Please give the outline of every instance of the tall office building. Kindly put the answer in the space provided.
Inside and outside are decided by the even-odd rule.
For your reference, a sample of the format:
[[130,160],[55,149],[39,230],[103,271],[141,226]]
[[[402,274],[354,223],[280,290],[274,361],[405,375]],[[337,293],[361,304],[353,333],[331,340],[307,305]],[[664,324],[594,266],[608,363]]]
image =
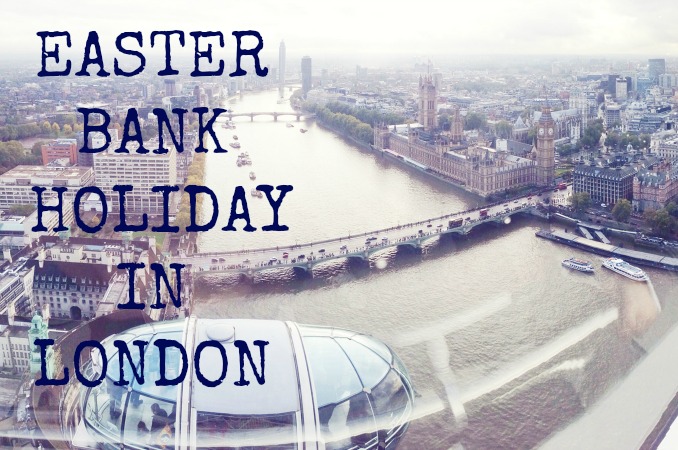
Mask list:
[[152,98],[155,93],[155,86],[152,84],[146,84],[142,86],[142,94],[145,99],[149,99]]
[[175,80],[167,79],[165,79],[164,82],[165,92],[165,96],[169,97],[170,96],[176,96],[177,94],[177,88]]
[[312,59],[308,56],[304,56],[301,61],[302,92],[304,97],[312,87]]
[[284,98],[285,73],[286,69],[286,47],[284,41],[281,41],[279,48],[279,65],[278,70],[279,92],[279,97]]
[[673,88],[678,86],[678,75],[674,74],[663,74],[659,76],[658,83],[660,87],[666,88],[668,89]]
[[657,83],[660,75],[666,73],[665,59],[648,59],[648,76],[652,82]]
[[[173,146],[169,146],[169,153],[161,154],[150,153],[146,154],[136,153],[134,142],[128,146],[130,153],[116,153],[110,149],[94,155],[94,170],[97,185],[105,193],[108,204],[109,212],[119,213],[119,195],[112,190],[114,185],[132,185],[135,189],[125,194],[125,210],[130,214],[140,214],[145,213],[153,215],[163,213],[164,209],[162,193],[152,191],[153,187],[161,185],[175,185],[177,178],[177,153]],[[151,148],[157,145],[157,141],[151,140],[144,144]],[[176,193],[171,193],[170,198],[170,205],[176,200]]]
[[616,82],[615,96],[618,101],[623,101],[627,100],[628,91],[627,87],[627,83],[626,79],[622,78],[618,78]]

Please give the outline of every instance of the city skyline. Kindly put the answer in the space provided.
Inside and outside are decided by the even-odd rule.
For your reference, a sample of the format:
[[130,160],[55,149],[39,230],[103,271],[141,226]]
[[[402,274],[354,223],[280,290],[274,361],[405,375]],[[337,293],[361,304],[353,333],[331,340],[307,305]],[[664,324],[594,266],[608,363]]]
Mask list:
[[[567,9],[552,1],[511,3],[489,0],[465,4],[440,4],[424,8],[412,8],[406,3],[391,3],[387,7],[350,0],[330,7],[309,8],[301,2],[286,3],[262,2],[255,12],[251,5],[243,3],[230,4],[227,11],[217,2],[208,2],[200,11],[153,2],[140,4],[122,3],[109,15],[102,17],[99,10],[91,8],[83,1],[77,1],[67,10],[62,5],[42,4],[32,1],[10,4],[5,7],[6,24],[0,31],[1,53],[14,58],[39,60],[40,40],[34,33],[43,30],[69,30],[73,39],[73,53],[81,54],[87,31],[94,30],[100,34],[103,50],[112,49],[115,38],[120,32],[182,29],[186,32],[198,30],[223,32],[226,38],[226,52],[232,52],[234,44],[230,31],[252,29],[261,32],[265,43],[264,53],[274,62],[280,40],[285,40],[293,60],[305,54],[331,56],[455,55],[494,54],[538,55],[628,55],[633,54],[666,57],[678,53],[678,31],[663,24],[662,10],[671,6],[666,0],[640,4],[627,0],[620,2],[605,1],[592,3],[581,0],[568,3]],[[143,47],[149,55],[161,56],[160,48],[151,49],[146,35]],[[183,52],[189,56],[194,46],[189,37]],[[127,10],[134,11],[134,17],[144,17],[143,23],[125,15]],[[437,14],[438,9],[450,9],[454,14]],[[104,55],[105,60],[112,60],[113,55]]]

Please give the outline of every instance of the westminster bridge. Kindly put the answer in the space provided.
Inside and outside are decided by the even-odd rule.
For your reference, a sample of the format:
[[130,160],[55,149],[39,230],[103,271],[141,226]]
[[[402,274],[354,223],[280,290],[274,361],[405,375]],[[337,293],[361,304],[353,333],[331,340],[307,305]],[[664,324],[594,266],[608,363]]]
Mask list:
[[314,266],[338,259],[358,259],[367,262],[374,253],[396,247],[407,247],[420,249],[431,239],[448,234],[466,235],[477,226],[485,224],[494,224],[498,226],[511,223],[511,217],[516,214],[528,214],[547,217],[537,206],[540,197],[524,197],[505,203],[500,203],[466,211],[453,213],[425,220],[373,231],[295,245],[232,251],[197,253],[186,255],[173,256],[170,261],[190,266],[195,275],[202,273],[238,273],[250,275],[260,271],[284,268],[297,268],[311,273]]

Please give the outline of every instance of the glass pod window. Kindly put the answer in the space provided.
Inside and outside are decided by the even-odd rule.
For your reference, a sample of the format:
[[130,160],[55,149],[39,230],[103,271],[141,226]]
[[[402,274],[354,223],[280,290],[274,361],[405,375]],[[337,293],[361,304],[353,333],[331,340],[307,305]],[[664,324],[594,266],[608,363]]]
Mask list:
[[367,336],[331,329],[303,327],[305,350],[312,372],[319,412],[321,434],[327,449],[376,448],[379,442],[388,444],[404,429],[406,417],[411,408],[412,392],[406,373],[399,368],[400,364],[387,346]]

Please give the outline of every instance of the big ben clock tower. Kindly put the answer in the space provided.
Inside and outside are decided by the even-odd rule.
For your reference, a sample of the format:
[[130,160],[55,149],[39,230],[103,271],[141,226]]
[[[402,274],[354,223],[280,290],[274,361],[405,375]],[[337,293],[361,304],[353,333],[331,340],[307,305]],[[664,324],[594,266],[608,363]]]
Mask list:
[[548,104],[542,108],[542,113],[537,125],[537,144],[536,148],[537,172],[537,184],[541,186],[550,186],[554,184],[555,176],[555,146],[554,142],[555,134],[555,124],[552,118],[550,108]]

